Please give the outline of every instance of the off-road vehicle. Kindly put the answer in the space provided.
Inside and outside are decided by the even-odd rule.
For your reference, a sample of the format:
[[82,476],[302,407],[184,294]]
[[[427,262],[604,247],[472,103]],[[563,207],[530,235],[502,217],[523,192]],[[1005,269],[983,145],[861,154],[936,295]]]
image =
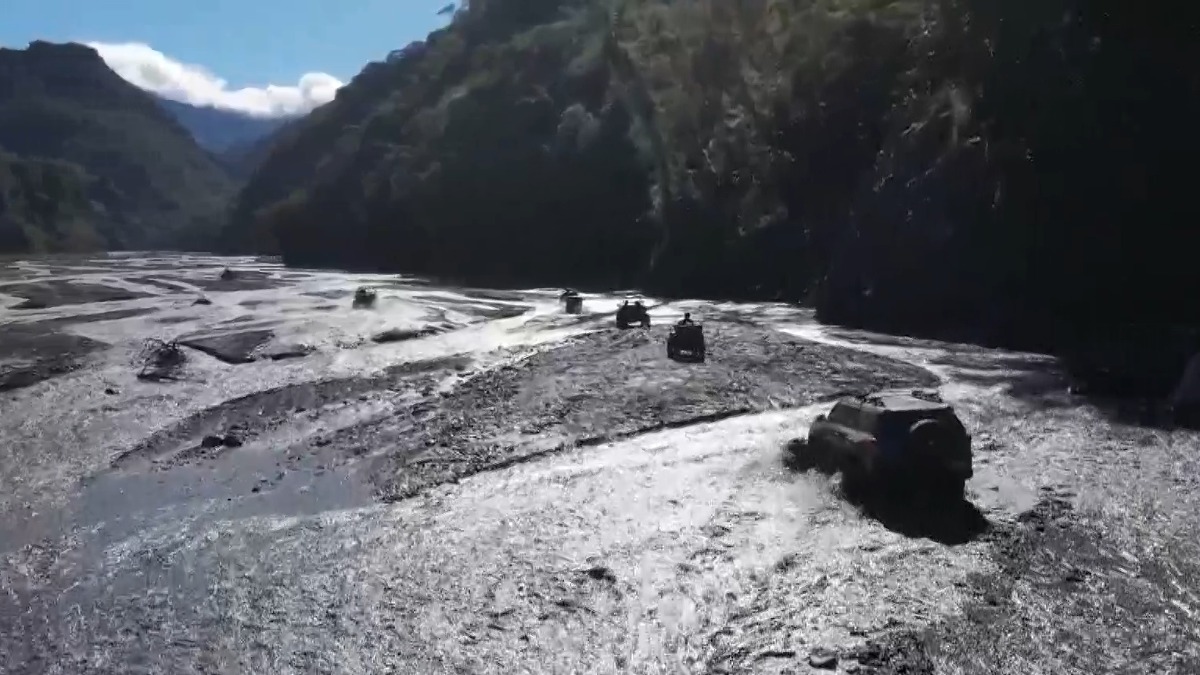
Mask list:
[[364,287],[359,287],[355,292],[353,300],[353,308],[371,307],[375,304],[377,297],[376,291],[370,288]]
[[693,323],[673,325],[667,339],[667,350],[668,358],[675,360],[692,360],[700,362],[706,361],[706,346],[702,325]]
[[582,297],[578,292],[571,290],[567,290],[559,297],[564,304],[565,311],[570,314],[578,314],[582,313],[583,301]]
[[651,323],[647,308],[639,302],[631,304],[623,304],[618,308],[616,316],[616,323],[618,328],[625,329],[637,324],[644,328],[649,328]]
[[836,403],[829,414],[819,416],[810,429],[808,439],[794,441],[788,445],[788,460],[793,467],[802,470],[815,468],[827,474],[842,472],[845,494],[855,500],[870,496],[893,497],[900,496],[924,503],[962,500],[966,481],[973,476],[971,437],[950,406],[933,394],[918,392],[882,392],[868,396],[844,399]]

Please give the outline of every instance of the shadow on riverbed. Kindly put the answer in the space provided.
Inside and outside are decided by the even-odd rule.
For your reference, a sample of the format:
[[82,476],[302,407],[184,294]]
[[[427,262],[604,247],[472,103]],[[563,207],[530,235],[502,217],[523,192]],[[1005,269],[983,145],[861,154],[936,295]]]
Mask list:
[[963,499],[958,504],[948,505],[935,511],[919,511],[899,505],[879,502],[862,504],[863,512],[894,533],[910,538],[924,538],[943,545],[956,546],[971,543],[990,530],[990,523],[981,511],[970,500]]
[[[885,496],[882,491],[852,498],[840,488],[841,497],[861,509],[864,516],[874,520],[890,531],[911,539],[927,539],[946,546],[956,546],[971,543],[989,531],[991,524],[981,510],[968,499],[963,498],[954,503],[944,503],[925,508],[915,507],[912,498],[904,498],[897,495]],[[800,468],[785,455],[784,466],[794,474],[804,474],[809,472]],[[820,475],[824,473],[820,469],[812,469],[813,473]]]

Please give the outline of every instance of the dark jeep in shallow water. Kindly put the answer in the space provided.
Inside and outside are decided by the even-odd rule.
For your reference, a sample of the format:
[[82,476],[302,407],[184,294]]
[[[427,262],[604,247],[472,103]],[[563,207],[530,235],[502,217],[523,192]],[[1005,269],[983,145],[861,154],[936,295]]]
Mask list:
[[819,416],[812,426],[807,440],[792,441],[787,450],[789,462],[799,470],[817,469],[827,473],[842,472],[846,494],[857,500],[869,496],[899,498],[917,504],[962,502],[966,481],[973,477],[971,438],[951,407],[934,396],[914,393],[881,393],[859,398],[847,398],[836,403],[829,414]]

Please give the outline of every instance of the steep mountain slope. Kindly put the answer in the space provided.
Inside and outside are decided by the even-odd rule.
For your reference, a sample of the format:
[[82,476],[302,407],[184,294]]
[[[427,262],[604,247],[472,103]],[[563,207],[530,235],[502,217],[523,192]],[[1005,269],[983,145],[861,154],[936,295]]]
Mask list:
[[111,221],[94,206],[88,195],[95,181],[77,166],[65,163],[36,160],[24,160],[0,151],[0,253],[11,253],[35,250],[91,250],[103,247],[105,240],[105,226]]
[[217,155],[218,161],[235,180],[245,182],[264,161],[269,154],[276,140],[287,126],[304,118],[296,118],[289,120],[284,119],[282,124],[269,133],[260,137],[232,144]]
[[[200,241],[215,227],[233,186],[223,170],[158,103],[154,97],[129,84],[109,69],[94,50],[83,45],[34,42],[25,50],[0,49],[0,147],[23,160],[51,160],[72,165],[75,175],[92,177],[83,181],[94,213],[82,219],[101,237],[92,241],[107,248],[123,248],[185,246]],[[31,245],[56,248],[56,236],[31,239]]]
[[159,103],[189,132],[201,147],[219,156],[234,148],[248,146],[272,134],[291,118],[271,118],[257,117],[213,107],[203,107],[166,99],[159,99]]
[[626,0],[479,0],[460,12],[450,27],[364,70],[333,102],[285,130],[237,200],[230,242],[278,249],[291,261],[400,269],[507,282],[640,283],[660,292],[811,299],[827,320],[1044,348],[1075,339],[1063,329],[1114,318],[1133,323],[1200,322],[1200,305],[1181,306],[1176,298],[1200,294],[1200,270],[1187,259],[1200,243],[1197,204],[1183,181],[1197,137],[1198,75],[1177,65],[1196,60],[1190,19],[1163,10],[1109,1],[1055,0],[998,5],[987,0]]

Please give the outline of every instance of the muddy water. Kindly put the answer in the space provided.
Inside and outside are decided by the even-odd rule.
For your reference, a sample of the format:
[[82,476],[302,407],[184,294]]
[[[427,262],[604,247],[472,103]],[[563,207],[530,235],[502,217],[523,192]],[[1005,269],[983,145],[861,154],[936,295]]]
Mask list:
[[[203,463],[110,472],[112,458],[153,433],[200,411],[262,390],[377,374],[398,364],[458,354],[473,360],[469,370],[437,373],[438,386],[604,324],[615,299],[587,295],[585,317],[562,316],[551,289],[496,296],[390,277],[290,270],[251,259],[163,256],[12,262],[0,274],[0,306],[22,301],[5,286],[78,282],[145,295],[129,300],[64,304],[40,310],[0,310],[0,324],[46,325],[110,345],[87,356],[85,367],[0,396],[0,502],[5,514],[0,525],[0,673],[67,673],[806,672],[813,649],[842,649],[881,635],[957,622],[980,579],[1003,574],[989,539],[953,545],[899,533],[844,503],[830,479],[789,473],[778,462],[781,443],[803,433],[822,406],[736,417],[548,456],[441,486],[394,505],[379,504],[362,477],[339,469],[318,450],[287,466],[277,450],[317,433],[385,417],[404,400],[428,395],[416,381],[344,400],[314,399],[267,434]],[[1193,435],[1121,428],[1067,396],[1052,363],[1038,357],[829,329],[789,306],[683,302],[653,308],[656,323],[686,312],[760,323],[813,340],[851,346],[919,364],[936,373],[976,437],[976,476],[969,486],[971,500],[995,525],[1013,523],[1049,491],[1071,501],[1124,563],[1096,570],[1093,580],[1146,570],[1139,583],[1160,592],[1158,623],[1128,633],[1183,655],[1200,611],[1190,548],[1197,535],[1197,443]],[[947,672],[1105,672],[1096,663],[1136,665],[1145,655],[1099,639],[1052,594],[1028,584],[1015,592],[1040,644],[1034,649],[997,639],[989,661],[967,654],[946,637],[937,665]],[[231,364],[194,352],[183,379],[168,384],[139,382],[130,364],[143,340],[243,329],[268,328],[277,344],[302,344],[314,351],[302,359]],[[379,346],[370,337],[390,328],[413,329],[437,324],[445,333]],[[365,284],[380,288],[380,305],[369,312],[350,308],[352,289]],[[246,275],[244,281],[224,288],[213,279],[226,265]],[[1168,657],[1153,672],[1189,672]],[[1049,631],[1056,616],[1076,637]],[[1081,644],[1103,658],[1071,657]],[[1149,573],[1149,559],[1168,561]],[[122,318],[95,316],[127,309]]]

